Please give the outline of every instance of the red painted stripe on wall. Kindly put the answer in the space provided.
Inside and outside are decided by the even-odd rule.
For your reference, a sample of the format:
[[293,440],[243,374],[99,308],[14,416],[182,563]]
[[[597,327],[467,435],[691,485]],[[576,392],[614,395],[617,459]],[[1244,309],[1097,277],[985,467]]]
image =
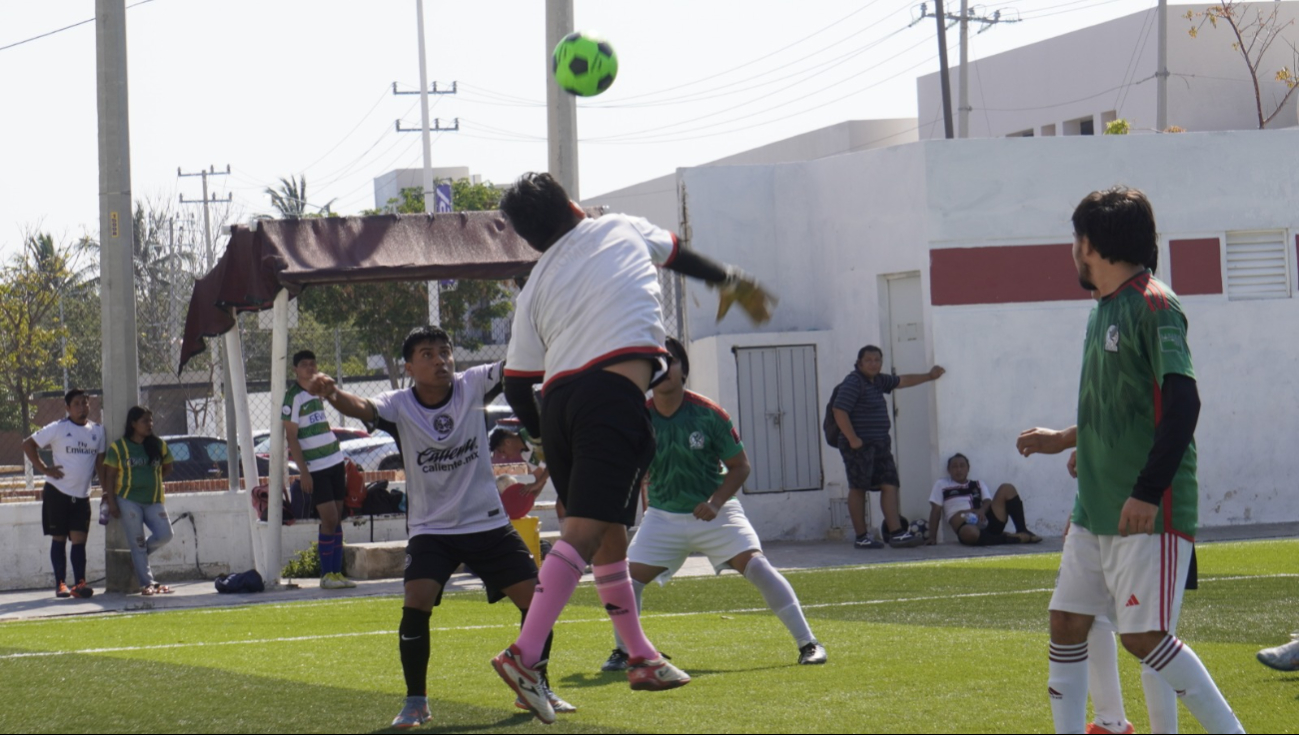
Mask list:
[[1201,238],[1173,240],[1169,242],[1172,270],[1173,290],[1179,295],[1223,294],[1220,242],[1218,238]]
[[1072,244],[1050,244],[1046,245],[1011,246],[931,250],[931,299],[934,306],[1018,303],[1088,299],[1088,294],[1078,285],[1078,274],[1072,258]]

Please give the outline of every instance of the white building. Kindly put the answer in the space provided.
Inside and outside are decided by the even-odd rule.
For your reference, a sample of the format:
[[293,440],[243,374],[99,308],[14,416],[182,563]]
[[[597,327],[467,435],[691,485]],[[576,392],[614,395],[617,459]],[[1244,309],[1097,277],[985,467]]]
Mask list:
[[[942,364],[950,371],[941,381],[895,393],[894,443],[903,485],[903,514],[926,518],[928,490],[955,451],[971,456],[975,478],[1021,487],[1035,531],[1059,534],[1071,508],[1074,486],[1065,473],[1064,458],[1019,458],[1012,444],[1022,428],[1074,424],[1083,330],[1091,303],[1078,287],[1069,252],[1072,208],[1090,191],[1122,182],[1146,190],[1154,204],[1161,234],[1161,275],[1183,297],[1204,405],[1199,427],[1202,526],[1299,520],[1299,502],[1286,483],[1299,464],[1287,447],[1299,423],[1286,409],[1299,395],[1285,365],[1299,357],[1299,345],[1275,328],[1295,318],[1299,130],[1256,131],[1252,87],[1221,28],[1189,37],[1183,7],[1169,8],[1168,122],[1191,131],[1186,135],[1081,137],[1122,116],[1138,134],[1154,126],[1154,16],[1147,11],[973,63],[971,135],[984,140],[942,141],[936,74],[919,79],[919,143],[914,120],[852,121],[586,200],[678,229],[695,249],[753,271],[782,298],[773,322],[757,331],[739,314],[714,323],[715,294],[693,282],[684,294],[685,334],[692,344],[692,387],[719,400],[735,417],[755,465],[743,497],[750,516],[767,538],[822,538],[846,528],[844,474],[838,452],[825,446],[819,423],[831,390],[851,368],[857,349],[868,343],[883,347],[887,366],[906,374]],[[1286,66],[1291,50],[1283,36],[1263,66]],[[1293,97],[1271,127],[1294,127]],[[1283,24],[1299,14],[1299,3],[1278,3]],[[1244,268],[1257,256],[1264,276],[1252,283]],[[1284,97],[1284,84],[1264,84],[1265,100]]]
[[[382,209],[393,199],[400,199],[400,193],[403,189],[412,188],[423,189],[423,168],[414,169],[397,169],[374,178],[375,208]],[[477,175],[471,176],[469,167],[436,167],[432,169],[434,181],[469,179],[475,184],[481,183],[481,177]]]
[[887,366],[911,374],[941,363],[949,373],[936,383],[895,392],[895,448],[901,474],[903,514],[925,518],[929,488],[955,451],[970,456],[975,479],[1018,485],[1038,533],[1060,533],[1075,494],[1062,457],[1023,459],[1012,448],[1018,431],[1034,426],[1065,427],[1074,424],[1082,338],[1091,302],[1078,285],[1070,253],[1072,210],[1087,192],[1122,182],[1144,189],[1153,201],[1160,230],[1161,274],[1182,296],[1203,404],[1198,434],[1202,526],[1299,520],[1299,499],[1288,486],[1299,465],[1290,439],[1299,432],[1299,386],[1290,367],[1299,356],[1299,344],[1284,327],[1299,318],[1295,294],[1299,188],[1299,130],[1205,134],[929,141],[784,165],[699,167],[680,171],[692,248],[751,270],[783,298],[772,322],[756,331],[741,314],[714,323],[715,294],[692,282],[685,297],[695,387],[735,412],[756,467],[743,501],[764,536],[822,538],[841,522],[844,473],[840,459],[821,439],[819,420],[832,387],[850,371],[858,347],[870,343],[883,347]]
[[[1157,8],[1147,10],[969,63],[969,137],[1037,136],[1102,134],[1105,124],[1119,117],[1128,120],[1134,134],[1153,132],[1156,124]],[[1167,7],[1167,122],[1193,132],[1259,129],[1253,87],[1241,54],[1231,46],[1236,39],[1227,24],[1206,25],[1194,39],[1188,32],[1200,20],[1187,21],[1186,12],[1202,12],[1208,4]],[[1299,26],[1291,25],[1299,16],[1299,2],[1266,2],[1238,6],[1247,14],[1276,12],[1281,33],[1262,59],[1259,74],[1264,112],[1267,116],[1288,93],[1287,85],[1274,79],[1277,70],[1296,67],[1292,44],[1299,45]],[[921,138],[944,138],[939,74],[933,73],[917,79],[918,116]],[[1292,96],[1270,125],[1270,129],[1297,125],[1296,96]],[[959,64],[951,67],[953,116],[957,114]]]

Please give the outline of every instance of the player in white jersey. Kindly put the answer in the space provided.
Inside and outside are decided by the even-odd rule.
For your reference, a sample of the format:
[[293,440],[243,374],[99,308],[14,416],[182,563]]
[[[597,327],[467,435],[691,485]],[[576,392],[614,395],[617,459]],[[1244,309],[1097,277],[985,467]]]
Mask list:
[[[399,629],[399,650],[407,687],[406,704],[392,725],[401,728],[418,726],[430,718],[426,689],[431,612],[451,574],[463,563],[469,565],[488,587],[512,599],[526,619],[536,585],[537,569],[530,551],[514,529],[502,505],[492,470],[483,410],[486,396],[499,390],[502,378],[501,362],[456,372],[451,339],[440,327],[418,327],[407,336],[402,349],[406,372],[415,384],[409,389],[385,392],[371,401],[340,390],[329,375],[317,374],[310,391],[325,398],[343,414],[371,423],[378,421],[397,427],[406,476],[410,531],[406,560],[404,609]],[[549,686],[543,665],[536,691],[556,711],[570,712],[576,709],[555,695]],[[544,658],[548,658],[551,641],[546,640]],[[515,705],[527,709],[522,699]]]
[[[929,524],[932,531],[928,544],[937,544],[939,522],[944,519],[962,545],[981,546],[1009,543],[1039,543],[1043,539],[1030,531],[1026,523],[1023,504],[1014,485],[1004,482],[993,494],[986,483],[969,478],[969,459],[958,453],[948,460],[948,477],[938,480],[933,487],[930,498],[931,510]],[[1014,521],[1016,533],[1004,533],[1008,521]]]
[[[45,535],[52,536],[51,555],[57,597],[90,598],[94,592],[86,583],[86,544],[90,523],[89,491],[93,478],[102,477],[103,463],[107,446],[103,426],[89,420],[89,398],[83,390],[73,389],[64,394],[67,416],[42,428],[24,441],[23,449],[36,472],[44,475],[46,479],[42,494],[42,515]],[[66,584],[67,544],[70,537],[74,585],[70,589]],[[50,447],[53,464],[47,467],[40,457],[38,449]]]
[[[656,448],[644,395],[666,367],[657,265],[718,285],[722,296],[719,320],[732,303],[739,303],[756,322],[768,319],[772,300],[751,277],[680,248],[676,237],[642,219],[614,214],[590,220],[549,174],[526,174],[502,197],[501,210],[516,232],[542,254],[518,298],[506,365],[505,393],[533,444],[542,446],[557,493],[567,511],[563,534],[543,563],[532,611],[517,641],[491,661],[499,676],[526,700],[543,723],[555,720],[545,698],[533,693],[543,644],[590,562],[598,594],[629,651],[628,677],[633,689],[660,690],[685,685],[690,678],[665,660],[643,635],[627,563],[627,526],[633,522],[639,486]],[[543,382],[544,404],[538,412],[533,387]]]

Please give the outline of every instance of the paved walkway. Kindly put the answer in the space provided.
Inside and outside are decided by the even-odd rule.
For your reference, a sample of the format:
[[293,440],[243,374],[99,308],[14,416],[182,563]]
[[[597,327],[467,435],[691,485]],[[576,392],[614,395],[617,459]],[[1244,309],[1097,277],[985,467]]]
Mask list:
[[[175,592],[171,595],[148,597],[137,595],[99,594],[88,600],[54,598],[50,590],[0,592],[0,621],[109,613],[122,613],[292,602],[332,598],[398,595],[402,593],[402,580],[359,581],[356,589],[328,591],[319,589],[315,579],[302,581],[302,587],[293,586],[256,594],[217,594],[211,581],[180,582],[171,585]],[[896,562],[912,562],[964,558],[1058,552],[1062,546],[1062,538],[1046,538],[1041,544],[988,547],[968,547],[952,544],[905,549],[855,550],[847,541],[775,542],[766,545],[765,553],[779,569],[800,569]],[[1299,537],[1299,522],[1200,529],[1198,543]],[[683,576],[700,576],[713,573],[706,558],[691,557],[679,574]],[[482,589],[476,577],[459,573],[447,584],[450,591]],[[583,581],[592,581],[588,574]]]

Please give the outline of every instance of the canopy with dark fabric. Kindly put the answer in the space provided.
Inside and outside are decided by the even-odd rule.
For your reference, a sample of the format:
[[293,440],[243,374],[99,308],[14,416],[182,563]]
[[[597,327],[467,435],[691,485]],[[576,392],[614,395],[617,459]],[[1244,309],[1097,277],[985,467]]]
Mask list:
[[219,336],[235,325],[230,310],[257,311],[269,309],[281,287],[295,297],[305,286],[342,283],[480,279],[501,280],[528,274],[540,255],[515,233],[498,210],[431,215],[427,214],[273,220],[260,221],[254,229],[235,225],[226,251],[214,269],[196,282],[187,315],[178,373],[190,359],[205,349],[204,338]]

